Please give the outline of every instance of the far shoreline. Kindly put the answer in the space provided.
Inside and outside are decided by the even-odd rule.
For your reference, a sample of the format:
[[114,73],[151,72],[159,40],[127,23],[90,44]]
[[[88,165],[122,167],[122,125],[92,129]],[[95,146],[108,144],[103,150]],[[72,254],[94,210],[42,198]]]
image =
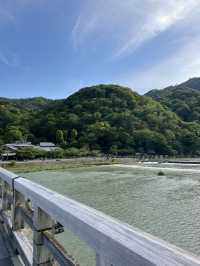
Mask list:
[[55,159],[38,160],[16,161],[0,161],[0,167],[4,168],[10,171],[17,173],[24,173],[57,170],[55,171],[84,167],[88,167],[112,165],[116,165],[120,166],[121,165],[125,166],[146,164],[146,165],[155,163],[156,164],[162,163],[171,164],[175,163],[181,165],[200,165],[200,158],[170,158],[166,161],[167,160],[138,160],[138,158],[132,157],[79,157],[77,158]]
[[10,171],[17,173],[24,173],[35,172],[51,170],[66,170],[75,168],[96,166],[107,165],[117,164],[123,161],[119,160],[121,159],[113,158],[99,158],[88,157],[84,158],[79,158],[57,159],[48,160],[16,161],[1,161],[0,163],[0,167],[4,168]]

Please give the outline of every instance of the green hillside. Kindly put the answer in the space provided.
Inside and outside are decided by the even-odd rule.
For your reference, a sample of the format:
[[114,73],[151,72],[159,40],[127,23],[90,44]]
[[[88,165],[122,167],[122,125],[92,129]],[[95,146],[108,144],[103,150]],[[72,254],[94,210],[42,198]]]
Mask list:
[[12,100],[0,101],[0,136],[1,142],[9,142],[22,139],[23,138],[36,143],[40,141],[52,141],[57,143],[66,149],[73,147],[78,149],[97,150],[106,153],[118,154],[123,155],[134,154],[138,152],[152,154],[196,154],[200,153],[200,125],[197,123],[190,123],[184,122],[166,106],[148,97],[142,96],[128,88],[115,85],[99,85],[81,89],[66,99],[51,101],[43,99],[41,105],[31,99],[27,99],[24,105],[17,102],[22,100]]
[[[23,99],[14,100],[0,98],[0,140],[2,144],[24,139],[32,142],[36,144],[41,141],[52,141],[58,144],[65,149],[72,148],[91,150],[96,150],[105,153],[124,155],[139,153],[158,154],[200,154],[200,125],[194,122],[190,123],[182,121],[174,112],[170,111],[166,104],[162,105],[149,97],[141,96],[135,92],[128,88],[115,85],[99,85],[97,86],[83,88],[66,99],[60,100],[47,100],[43,98]],[[164,92],[167,94],[170,88]]]
[[23,138],[26,139],[31,137],[30,127],[32,122],[34,119],[35,115],[50,106],[54,101],[40,97],[35,98],[21,99],[16,99],[0,98],[0,143],[10,142],[18,140]]
[[188,80],[187,81],[180,84],[179,86],[182,87],[192,88],[192,89],[200,91],[200,78],[196,77],[197,78],[192,78]]
[[152,90],[145,95],[149,96],[170,108],[170,110],[176,113],[179,117],[185,121],[190,122],[195,121],[200,122],[200,78],[193,78],[179,85],[168,87],[162,90]]

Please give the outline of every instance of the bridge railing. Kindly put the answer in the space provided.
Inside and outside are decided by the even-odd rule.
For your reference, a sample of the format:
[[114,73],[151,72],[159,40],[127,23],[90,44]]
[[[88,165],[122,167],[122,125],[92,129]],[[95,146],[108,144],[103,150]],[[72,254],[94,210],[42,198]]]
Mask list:
[[[62,227],[68,229],[85,242],[96,252],[96,266],[151,266],[155,265],[164,266],[195,266],[200,265],[200,259],[178,248],[130,226],[120,222],[100,212],[48,189],[40,185],[0,168],[1,192],[1,218],[15,248],[19,253],[25,265],[55,265],[55,260],[58,265],[75,265],[73,261],[69,258],[62,247],[55,239],[55,234],[62,231]],[[23,231],[25,222],[29,225],[33,234],[32,245]]]

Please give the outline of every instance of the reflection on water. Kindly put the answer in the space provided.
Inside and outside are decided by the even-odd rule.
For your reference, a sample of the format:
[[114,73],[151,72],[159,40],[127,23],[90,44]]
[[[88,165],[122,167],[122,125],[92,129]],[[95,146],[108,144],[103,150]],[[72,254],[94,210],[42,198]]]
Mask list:
[[[144,167],[116,166],[110,166],[74,169],[62,172],[46,171],[42,172],[25,174],[26,177],[72,198],[82,202],[103,212],[159,237],[176,245],[200,255],[200,166],[194,166],[165,165],[149,165]],[[70,235],[61,237],[67,248],[71,252],[78,258],[82,265],[89,266],[94,264],[91,261],[91,253],[89,249],[85,250],[83,244],[79,242]],[[157,175],[159,169],[163,169],[165,176],[160,176]]]

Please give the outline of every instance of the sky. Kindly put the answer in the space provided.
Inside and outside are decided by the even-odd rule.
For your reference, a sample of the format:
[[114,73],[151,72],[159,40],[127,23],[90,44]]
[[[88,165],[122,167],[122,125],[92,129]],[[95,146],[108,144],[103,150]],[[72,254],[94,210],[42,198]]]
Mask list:
[[152,89],[158,89],[177,84],[193,77],[200,77],[200,0],[80,0],[0,0],[0,96],[13,98],[42,96],[50,98],[64,98],[73,93],[82,87],[106,83],[112,83],[127,86],[142,94]]

